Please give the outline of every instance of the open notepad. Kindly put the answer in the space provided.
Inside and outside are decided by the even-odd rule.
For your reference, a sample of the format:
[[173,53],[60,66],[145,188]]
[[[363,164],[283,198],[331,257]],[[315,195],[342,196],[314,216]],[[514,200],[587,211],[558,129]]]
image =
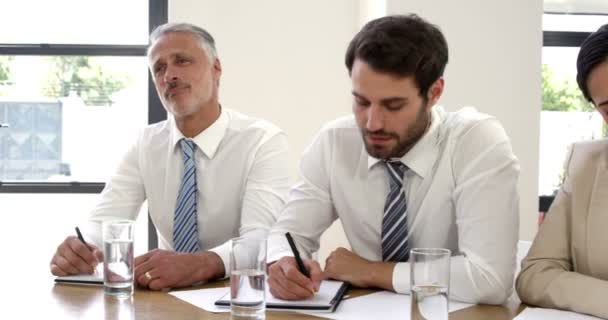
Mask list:
[[[296,301],[291,301],[275,298],[269,291],[268,285],[266,285],[266,308],[274,310],[288,310],[290,311],[301,310],[327,312],[332,312],[337,308],[349,286],[346,282],[330,280],[323,280],[319,290],[314,296],[307,299]],[[230,306],[230,293],[228,292],[215,303],[215,305],[222,306]]]
[[57,283],[78,284],[87,285],[103,285],[104,282],[103,277],[103,264],[99,264],[96,269],[94,274],[84,274],[56,277],[54,281]]
[[91,275],[87,274],[58,277],[55,278],[55,282],[58,283],[79,284],[90,285],[103,285],[103,274],[99,273]]

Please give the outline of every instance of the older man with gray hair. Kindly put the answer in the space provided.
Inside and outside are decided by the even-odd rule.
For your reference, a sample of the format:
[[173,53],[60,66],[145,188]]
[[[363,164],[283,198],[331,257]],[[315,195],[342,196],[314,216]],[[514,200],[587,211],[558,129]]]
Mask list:
[[135,280],[141,286],[155,290],[185,286],[222,277],[229,274],[229,239],[236,236],[265,236],[276,219],[275,215],[283,206],[289,185],[288,146],[285,134],[277,127],[266,121],[252,118],[221,106],[219,102],[219,85],[222,69],[213,38],[207,31],[191,24],[181,23],[169,23],[158,27],[151,33],[148,54],[149,65],[159,97],[170,115],[169,119],[145,128],[125,155],[116,172],[110,179],[89,219],[90,223],[85,233],[90,242],[86,245],[73,236],[69,236],[61,243],[52,259],[50,267],[52,273],[59,276],[91,272],[104,255],[100,250],[100,221],[112,219],[136,219],[143,202],[147,200],[151,219],[158,232],[160,248],[135,258]]

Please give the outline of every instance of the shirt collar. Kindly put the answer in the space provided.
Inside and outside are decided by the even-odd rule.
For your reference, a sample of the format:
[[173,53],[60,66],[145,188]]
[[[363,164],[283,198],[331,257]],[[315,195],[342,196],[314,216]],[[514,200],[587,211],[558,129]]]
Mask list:
[[[403,156],[399,160],[409,168],[409,169],[422,178],[425,178],[429,173],[437,157],[439,126],[442,119],[440,115],[443,111],[442,107],[438,106],[434,106],[431,110],[431,124],[427,131],[415,145]],[[378,163],[384,161],[382,160],[368,155],[368,170]]]
[[[229,116],[226,111],[222,109],[220,115],[216,121],[211,124],[211,125],[196,136],[191,139],[196,145],[207,157],[212,159],[218,147],[226,132],[229,121]],[[185,137],[178,128],[173,117],[170,117],[171,128],[172,132],[172,142],[173,148],[179,148],[177,145],[181,139]]]

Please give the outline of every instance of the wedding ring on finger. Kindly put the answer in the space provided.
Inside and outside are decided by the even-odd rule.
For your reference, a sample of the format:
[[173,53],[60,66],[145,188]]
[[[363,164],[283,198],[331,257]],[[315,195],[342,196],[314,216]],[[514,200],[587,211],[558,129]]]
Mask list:
[[146,271],[144,274],[144,275],[148,280],[152,280],[152,277],[150,273],[148,272],[150,271]]

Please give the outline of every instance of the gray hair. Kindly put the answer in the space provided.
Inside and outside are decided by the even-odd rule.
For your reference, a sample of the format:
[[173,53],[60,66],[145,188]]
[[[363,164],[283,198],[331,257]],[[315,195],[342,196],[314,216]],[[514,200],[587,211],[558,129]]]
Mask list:
[[162,36],[168,33],[175,32],[184,32],[193,34],[199,41],[201,46],[204,50],[212,63],[217,57],[217,51],[215,45],[215,41],[211,34],[204,29],[195,25],[187,23],[166,23],[155,28],[153,32],[150,35],[150,45],[148,48],[148,55],[151,45],[153,44]]

